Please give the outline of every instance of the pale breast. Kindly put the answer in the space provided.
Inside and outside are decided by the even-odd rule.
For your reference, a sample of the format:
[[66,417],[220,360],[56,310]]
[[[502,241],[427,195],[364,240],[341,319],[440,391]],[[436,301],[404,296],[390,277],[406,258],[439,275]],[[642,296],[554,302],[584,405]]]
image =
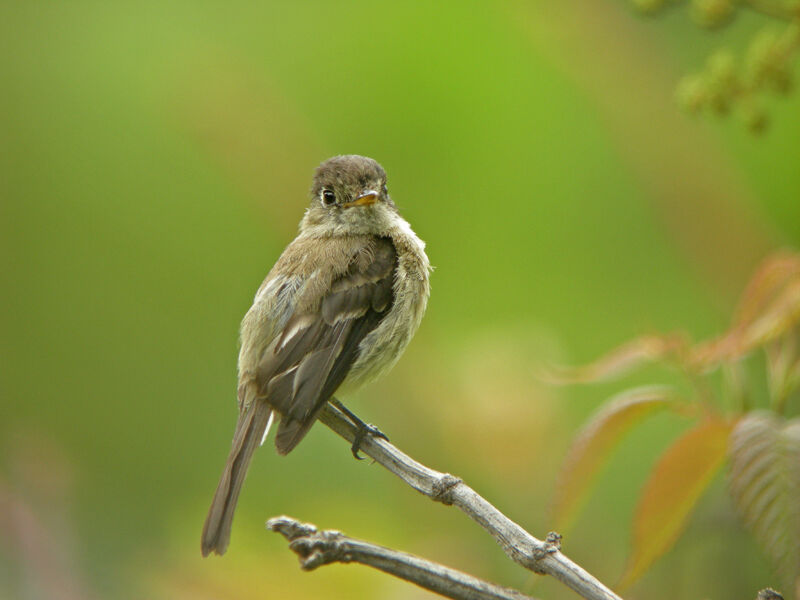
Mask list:
[[425,311],[430,291],[429,284],[430,263],[424,250],[425,244],[415,235],[406,221],[398,219],[397,226],[388,231],[398,254],[398,264],[393,287],[394,298],[392,307],[376,328],[366,336],[360,345],[360,352],[340,390],[352,390],[378,377],[391,369],[398,360],[418,328]]

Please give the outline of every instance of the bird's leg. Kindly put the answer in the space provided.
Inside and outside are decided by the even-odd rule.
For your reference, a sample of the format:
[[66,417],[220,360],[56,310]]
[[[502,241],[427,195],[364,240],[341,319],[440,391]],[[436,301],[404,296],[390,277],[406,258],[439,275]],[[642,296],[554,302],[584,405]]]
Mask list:
[[349,420],[353,423],[356,428],[356,433],[351,448],[352,453],[355,458],[359,460],[364,460],[358,453],[362,442],[368,436],[382,438],[388,441],[389,439],[383,432],[373,425],[364,422],[348,409],[336,398],[332,397],[329,402],[345,414]]

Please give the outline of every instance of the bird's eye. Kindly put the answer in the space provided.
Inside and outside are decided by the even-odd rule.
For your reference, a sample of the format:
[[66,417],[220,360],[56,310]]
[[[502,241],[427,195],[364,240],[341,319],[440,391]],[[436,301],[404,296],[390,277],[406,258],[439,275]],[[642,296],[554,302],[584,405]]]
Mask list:
[[324,206],[328,207],[336,203],[336,198],[335,194],[332,190],[328,189],[323,189],[321,193],[321,201]]
[[388,193],[388,189],[386,184],[384,183],[382,186],[382,191],[384,195],[387,195]]

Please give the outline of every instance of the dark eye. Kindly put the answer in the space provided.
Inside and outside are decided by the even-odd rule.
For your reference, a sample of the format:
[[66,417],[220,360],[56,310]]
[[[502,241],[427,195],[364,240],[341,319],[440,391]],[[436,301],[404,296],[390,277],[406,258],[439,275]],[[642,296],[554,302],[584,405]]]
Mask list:
[[388,193],[387,185],[384,183],[382,186],[382,191],[384,195],[387,195]]
[[336,203],[336,198],[335,193],[331,190],[327,189],[323,189],[321,193],[321,201],[324,206],[328,207]]

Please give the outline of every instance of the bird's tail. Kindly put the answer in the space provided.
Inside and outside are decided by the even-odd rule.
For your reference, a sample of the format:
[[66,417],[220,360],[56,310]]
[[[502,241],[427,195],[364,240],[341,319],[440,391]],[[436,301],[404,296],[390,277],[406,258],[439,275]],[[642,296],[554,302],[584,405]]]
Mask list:
[[245,411],[241,412],[238,419],[230,452],[203,528],[201,545],[203,557],[213,552],[220,555],[226,551],[229,541],[233,516],[242,484],[254,451],[262,442],[267,432],[272,410],[266,401],[255,399]]

